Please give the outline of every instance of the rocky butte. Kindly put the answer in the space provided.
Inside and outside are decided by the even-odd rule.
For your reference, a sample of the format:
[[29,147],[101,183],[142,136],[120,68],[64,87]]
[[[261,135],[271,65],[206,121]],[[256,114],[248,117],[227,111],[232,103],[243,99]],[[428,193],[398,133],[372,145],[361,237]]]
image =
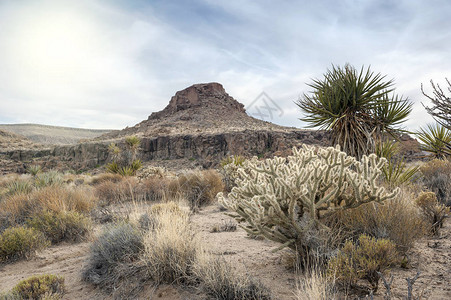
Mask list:
[[[222,85],[218,83],[206,83],[193,85],[176,93],[162,111],[152,113],[148,118],[132,127],[108,133],[92,140],[74,145],[62,146],[56,146],[44,149],[24,149],[5,151],[0,151],[0,159],[14,161],[20,166],[34,161],[49,168],[58,167],[65,167],[77,169],[91,168],[102,165],[109,161],[108,146],[112,142],[124,147],[124,137],[134,135],[141,137],[139,156],[144,162],[149,161],[162,163],[173,160],[195,161],[197,166],[208,167],[217,165],[222,158],[229,155],[237,155],[266,157],[287,154],[293,146],[297,146],[303,143],[307,144],[330,145],[329,138],[327,132],[286,127],[259,120],[247,115],[243,105],[227,94]],[[417,142],[407,136],[403,137],[408,143]],[[412,148],[407,155],[414,155],[418,151]]]

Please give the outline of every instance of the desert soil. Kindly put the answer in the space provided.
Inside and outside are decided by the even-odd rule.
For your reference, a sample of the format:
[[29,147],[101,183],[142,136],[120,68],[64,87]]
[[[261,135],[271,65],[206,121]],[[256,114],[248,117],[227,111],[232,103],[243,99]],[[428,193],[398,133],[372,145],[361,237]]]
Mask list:
[[[211,233],[213,226],[220,226],[232,219],[219,210],[218,206],[213,205],[203,209],[192,217],[192,221],[206,248],[230,261],[238,271],[258,279],[272,290],[275,300],[293,299],[297,277],[293,272],[287,269],[284,259],[287,255],[283,252],[271,253],[278,244],[265,240],[259,240],[248,238],[244,230],[239,228],[234,232],[223,232]],[[21,280],[36,274],[55,274],[64,276],[66,280],[67,292],[63,299],[112,299],[109,295],[103,293],[91,285],[81,281],[81,271],[88,258],[90,241],[76,244],[62,244],[51,247],[37,254],[35,258],[28,260],[0,266],[0,291],[6,291],[10,289]],[[406,294],[407,287],[405,278],[415,276],[417,269],[422,273],[414,286],[414,292],[423,292],[423,299],[440,300],[451,298],[451,220],[448,219],[439,237],[421,239],[408,254],[410,261],[410,269],[395,269],[391,271],[394,276],[393,292],[396,299],[402,299]],[[150,284],[139,299],[151,299],[172,300],[205,299],[197,290],[185,290],[168,285],[161,286],[155,290]],[[382,294],[383,289],[381,285],[379,294],[374,299],[383,299]],[[100,228],[95,231],[100,232]]]

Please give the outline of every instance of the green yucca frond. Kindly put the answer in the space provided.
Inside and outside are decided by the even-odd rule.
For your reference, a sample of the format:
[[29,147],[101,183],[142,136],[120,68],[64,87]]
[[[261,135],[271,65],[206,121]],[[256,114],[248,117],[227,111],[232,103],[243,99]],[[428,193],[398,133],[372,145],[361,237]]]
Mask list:
[[27,172],[33,176],[35,176],[43,171],[42,170],[42,169],[40,165],[31,165],[27,167]]
[[141,142],[141,140],[136,136],[129,136],[127,137],[126,137],[125,141],[128,147],[129,145],[130,149],[137,149]]
[[444,158],[449,155],[451,155],[451,151],[449,147],[451,143],[451,131],[447,129],[439,124],[435,123],[436,124],[428,124],[425,128],[421,128],[416,134],[421,143],[420,145],[420,149],[427,152],[432,153],[434,157],[440,159]]
[[33,189],[33,187],[31,183],[27,181],[21,180],[16,180],[18,181],[14,181],[7,185],[8,194],[12,195],[19,194],[26,194],[30,193]]
[[119,172],[119,167],[117,163],[116,162],[112,162],[106,165],[106,167],[107,171],[111,173],[118,174]]
[[418,173],[419,167],[417,166],[411,167],[407,167],[403,157],[399,157],[400,147],[399,142],[393,141],[387,141],[383,142],[379,141],[376,145],[376,150],[375,152],[378,157],[383,157],[387,159],[387,163],[382,169],[382,173],[383,177],[388,184],[393,185],[400,185],[408,182],[414,180]]
[[402,128],[398,127],[404,122],[411,111],[412,105],[408,100],[394,95],[393,80],[387,80],[380,73],[376,74],[367,67],[366,71],[363,66],[359,72],[349,64],[342,68],[334,66],[324,74],[324,79],[313,79],[312,83],[307,85],[313,89],[309,94],[305,94],[295,103],[306,115],[300,120],[310,123],[309,127],[316,127],[331,130],[332,142],[341,146],[344,151],[350,155],[358,157],[375,151],[375,139],[385,132],[394,133]]
[[142,168],[142,164],[141,160],[137,159],[133,161],[130,167],[131,167],[131,169],[135,171],[135,172]]

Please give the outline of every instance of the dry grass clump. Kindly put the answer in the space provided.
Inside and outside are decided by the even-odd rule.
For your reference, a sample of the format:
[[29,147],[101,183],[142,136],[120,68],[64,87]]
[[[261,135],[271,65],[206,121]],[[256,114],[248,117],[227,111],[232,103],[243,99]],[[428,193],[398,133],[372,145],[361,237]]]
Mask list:
[[121,181],[122,181],[123,177],[121,175],[112,173],[102,173],[95,176],[91,179],[91,184],[93,185],[97,185],[106,182],[110,182],[117,183]]
[[42,211],[34,216],[27,221],[28,226],[41,232],[54,244],[64,241],[76,242],[84,240],[88,237],[92,229],[92,223],[89,218],[75,211],[59,212]]
[[144,235],[144,251],[142,255],[142,259],[146,264],[148,273],[152,280],[159,284],[162,283],[170,283],[187,284],[192,274],[192,267],[198,251],[200,247],[199,241],[195,236],[191,228],[189,221],[189,214],[181,210],[174,210],[174,204],[161,204],[160,208],[153,211],[152,216],[155,220],[155,227]]
[[6,197],[0,201],[0,231],[10,226],[17,224],[23,224],[30,217],[43,211],[59,212],[74,211],[81,213],[88,213],[96,206],[97,200],[90,188],[82,186],[75,188],[66,187],[58,185],[54,185],[35,190],[31,193],[27,194],[17,194]]
[[100,204],[103,206],[119,203],[134,201],[144,201],[146,198],[146,193],[142,186],[136,178],[132,177],[123,177],[122,181],[117,182],[109,181],[105,181],[95,186],[95,192],[96,196],[100,199]]
[[374,203],[365,204],[353,209],[342,211],[335,215],[336,221],[338,221],[338,227],[342,229],[343,236],[355,239],[362,234],[366,234],[379,239],[382,238],[389,239],[395,243],[400,251],[404,252],[411,248],[415,240],[416,240],[425,234],[427,226],[424,219],[414,201],[414,195],[406,189],[403,189],[400,195],[396,199],[385,201],[383,205]]
[[170,194],[173,198],[181,194],[188,202],[191,209],[196,210],[202,206],[212,203],[218,193],[224,191],[224,184],[220,175],[217,171],[209,169],[211,170],[199,171],[195,171],[180,175],[178,179],[169,184]]
[[169,192],[169,188],[171,180],[167,178],[158,176],[153,176],[147,178],[142,181],[143,189],[146,194],[146,200],[151,201],[159,201],[170,198]]
[[303,276],[299,278],[294,295],[296,300],[334,300],[339,299],[338,292],[335,286],[335,280],[332,276],[328,278],[319,268],[313,268],[307,272]]
[[21,226],[22,227],[10,227],[3,231],[0,235],[0,262],[5,262],[12,261],[24,258],[29,258],[34,255],[37,250],[43,249],[49,245],[49,242],[45,238],[44,234],[34,229]]
[[237,299],[250,300],[269,300],[273,298],[270,291],[258,281],[254,280],[248,276],[237,274],[227,262],[220,258],[215,257],[205,252],[203,252],[198,254],[196,262],[193,269],[194,275],[200,282],[200,286],[203,291],[215,299],[224,300],[233,300]]
[[361,235],[358,240],[358,244],[348,240],[336,256],[329,261],[328,268],[328,273],[330,276],[346,286],[355,286],[358,280],[363,279],[367,280],[370,284],[373,291],[377,291],[379,280],[380,279],[379,272],[383,274],[388,269],[399,261],[399,256],[394,243],[386,239],[376,239],[365,235]]
[[12,293],[13,295],[17,295],[20,299],[31,299],[35,300],[50,299],[62,299],[65,292],[64,277],[55,275],[43,274],[45,275],[33,276],[20,282],[13,288]]
[[422,165],[420,169],[423,175],[422,181],[425,187],[436,194],[437,198],[439,202],[447,206],[451,206],[451,162],[448,160],[435,159],[431,161]]

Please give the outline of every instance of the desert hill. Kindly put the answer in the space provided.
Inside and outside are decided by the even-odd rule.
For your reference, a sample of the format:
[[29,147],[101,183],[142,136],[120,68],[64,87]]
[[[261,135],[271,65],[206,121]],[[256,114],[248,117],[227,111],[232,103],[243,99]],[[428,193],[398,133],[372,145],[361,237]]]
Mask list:
[[35,143],[60,145],[61,144],[75,144],[82,140],[91,139],[110,131],[112,130],[102,130],[88,129],[65,127],[45,125],[35,124],[0,124],[0,129],[5,131],[23,136]]
[[0,148],[3,151],[11,150],[16,149],[22,149],[33,148],[37,146],[38,146],[30,140],[23,136],[2,130],[0,130]]
[[166,108],[159,112],[152,113],[147,119],[132,127],[119,131],[105,134],[97,139],[108,139],[121,137],[129,135],[137,135],[143,137],[150,137],[170,135],[203,134],[213,134],[235,132],[247,130],[268,130],[282,132],[292,131],[297,129],[282,126],[256,119],[247,115],[243,105],[228,94],[220,83],[212,83],[196,84],[177,92],[171,99]]

